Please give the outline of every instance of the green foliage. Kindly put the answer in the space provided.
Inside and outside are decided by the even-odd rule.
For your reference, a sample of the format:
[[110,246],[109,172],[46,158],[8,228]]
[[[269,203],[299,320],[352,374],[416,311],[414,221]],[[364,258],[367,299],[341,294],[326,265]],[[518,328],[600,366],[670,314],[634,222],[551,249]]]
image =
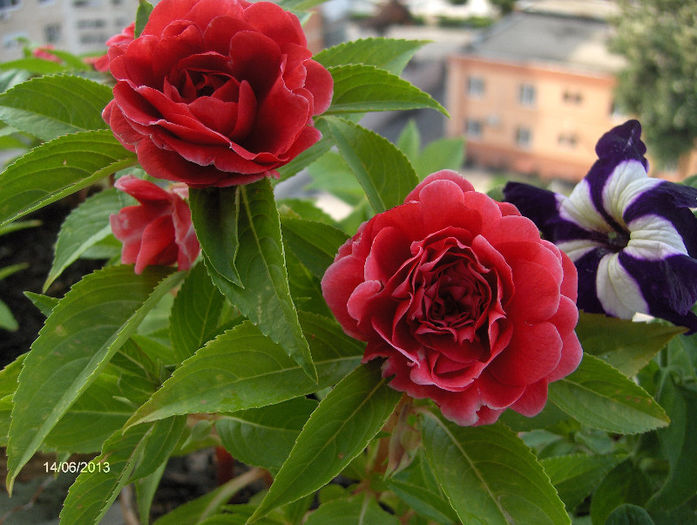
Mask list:
[[333,117],[326,117],[322,121],[331,135],[344,159],[363,188],[371,205],[376,212],[381,212],[403,203],[404,198],[416,185],[418,181],[415,173],[406,157],[391,143],[375,133],[349,121]]
[[422,46],[427,43],[426,41],[406,40],[379,38],[369,38],[343,43],[324,50],[317,54],[314,59],[327,68],[350,64],[361,64],[375,66],[397,75],[400,74],[415,52]]
[[119,170],[135,164],[136,156],[122,147],[108,129],[100,131],[88,131],[62,136],[38,146],[15,161],[0,174],[0,224],[5,224],[82,189]]
[[[230,189],[217,190],[200,190],[192,193],[192,216],[206,261],[211,261],[207,269],[214,283],[231,302],[266,335],[279,344],[302,368],[310,378],[316,379],[317,375],[307,342],[303,336],[289,287],[282,240],[280,220],[269,181],[264,179],[255,183]],[[222,202],[231,191],[235,191],[235,199],[224,204],[224,212],[212,217],[207,202]],[[220,258],[218,254],[221,246],[231,247]],[[223,258],[227,263],[225,269],[216,263]]]
[[549,398],[556,405],[579,422],[592,428],[623,434],[630,434],[649,431],[667,425],[670,420],[661,406],[640,386],[633,382],[614,368],[598,358],[585,354],[582,362],[574,373],[550,385]]
[[300,433],[288,457],[276,476],[272,486],[250,521],[261,517],[278,506],[289,503],[314,492],[340,473],[366,446],[380,429],[397,404],[400,394],[388,387],[387,380],[381,378],[379,366],[374,362],[356,369],[342,380],[319,405],[310,417]]
[[111,234],[111,228],[109,224],[109,216],[119,211],[127,203],[125,194],[114,189],[102,191],[89,198],[71,212],[62,225],[54,249],[55,253],[53,263],[43,287],[44,293],[53,282],[71,264],[75,261],[88,249]]
[[406,110],[424,108],[429,108],[437,110],[448,117],[447,111],[432,97],[406,81],[391,73],[373,66],[365,65],[352,64],[348,65],[330,67],[329,70],[334,80],[334,92],[331,105],[325,114],[359,113],[374,111]]
[[159,420],[173,415],[203,412],[234,412],[245,409],[266,406],[314,392],[330,386],[357,366],[363,351],[361,344],[345,335],[334,322],[316,315],[305,314],[301,317],[304,331],[308,335],[318,373],[318,383],[309,378],[281,347],[262,334],[253,324],[246,322],[212,340],[179,367],[158,392],[134,414],[129,424]]
[[463,523],[509,524],[514,523],[544,523],[559,525],[570,522],[563,505],[549,479],[532,453],[517,436],[501,424],[477,427],[460,427],[438,416],[429,414],[423,417],[423,443],[427,458],[443,491]]
[[134,32],[135,37],[140,36],[148,20],[151,13],[154,8],[155,7],[146,0],[139,0],[138,8],[136,14],[136,18]]
[[649,148],[663,163],[676,163],[679,157],[692,149],[697,135],[697,88],[693,80],[697,74],[697,58],[691,50],[697,46],[697,35],[694,31],[694,25],[697,18],[697,3],[678,0],[642,0],[636,1],[622,0],[620,14],[614,20],[616,35],[612,43],[612,49],[626,58],[626,65],[619,75],[616,93],[618,106],[628,113],[637,115],[641,121]]
[[106,129],[107,125],[101,117],[101,112],[112,97],[111,88],[81,77],[66,75],[36,77],[18,85],[0,95],[0,120],[16,129],[27,133],[43,140],[51,140],[65,134],[91,130]]

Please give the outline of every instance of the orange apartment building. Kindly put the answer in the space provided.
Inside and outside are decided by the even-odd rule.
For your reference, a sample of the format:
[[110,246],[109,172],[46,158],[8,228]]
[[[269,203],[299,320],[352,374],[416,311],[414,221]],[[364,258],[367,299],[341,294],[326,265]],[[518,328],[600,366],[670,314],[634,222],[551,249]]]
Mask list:
[[[491,168],[538,175],[544,178],[561,178],[573,181],[581,179],[595,159],[594,146],[599,137],[612,127],[624,121],[627,117],[616,112],[613,94],[616,73],[623,65],[622,58],[608,52],[606,46],[610,28],[603,20],[557,13],[521,11],[514,13],[501,21],[463,54],[449,58],[446,102],[451,115],[447,130],[448,136],[467,135],[467,159]],[[673,179],[680,179],[697,172],[697,155],[693,153],[676,165],[674,171],[653,174]]]

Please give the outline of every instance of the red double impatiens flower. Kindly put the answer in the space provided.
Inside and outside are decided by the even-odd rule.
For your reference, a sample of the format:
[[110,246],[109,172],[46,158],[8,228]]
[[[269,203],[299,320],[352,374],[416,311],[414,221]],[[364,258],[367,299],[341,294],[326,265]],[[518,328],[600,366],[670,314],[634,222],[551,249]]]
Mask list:
[[153,177],[184,182],[193,187],[226,186],[251,182],[270,174],[320,139],[320,133],[313,125],[312,117],[326,110],[331,102],[333,83],[328,71],[313,59],[297,16],[269,2],[250,3],[243,0],[162,0],[154,9],[141,35],[124,47],[118,45],[109,55],[109,69],[118,82],[114,88],[114,100],[105,108],[103,116],[123,145],[136,153],[142,166]]
[[186,200],[188,189],[184,184],[175,185],[168,191],[150,182],[128,175],[119,179],[115,184],[116,188],[127,193],[139,201],[139,205],[129,206],[121,209],[119,213],[111,215],[110,220],[112,232],[123,244],[121,260],[126,264],[135,263],[135,273],[140,274],[147,265],[168,265],[176,262],[180,270],[189,269],[199,254],[200,247],[193,228],[190,210]]
[[480,193],[455,172],[445,170],[430,175],[407,196],[404,204],[377,215],[362,225],[357,234],[344,244],[322,280],[324,298],[347,333],[368,343],[363,361],[384,357],[383,376],[394,376],[390,385],[414,397],[434,399],[445,416],[461,425],[492,424],[507,407],[530,417],[540,412],[546,403],[548,383],[570,374],[580,362],[582,351],[574,329],[579,315],[575,304],[577,281],[576,269],[566,255],[549,242],[541,240],[537,227],[508,203],[499,203]]
[[104,72],[109,71],[110,61],[123,54],[128,46],[133,40],[135,36],[135,23],[132,23],[121,31],[122,32],[109,38],[106,42],[108,49],[106,54],[93,60],[94,67],[98,71]]

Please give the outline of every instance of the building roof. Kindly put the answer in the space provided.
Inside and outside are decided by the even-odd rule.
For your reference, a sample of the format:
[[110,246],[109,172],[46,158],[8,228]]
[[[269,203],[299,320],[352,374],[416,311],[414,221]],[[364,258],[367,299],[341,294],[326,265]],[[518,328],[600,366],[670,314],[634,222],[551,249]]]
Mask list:
[[496,24],[468,49],[468,53],[477,57],[494,60],[527,64],[538,64],[555,67],[560,66],[586,72],[611,73],[623,68],[624,60],[621,56],[610,53],[607,49],[607,42],[611,34],[611,27],[604,21],[587,17],[548,12],[530,12],[520,11],[513,13]]

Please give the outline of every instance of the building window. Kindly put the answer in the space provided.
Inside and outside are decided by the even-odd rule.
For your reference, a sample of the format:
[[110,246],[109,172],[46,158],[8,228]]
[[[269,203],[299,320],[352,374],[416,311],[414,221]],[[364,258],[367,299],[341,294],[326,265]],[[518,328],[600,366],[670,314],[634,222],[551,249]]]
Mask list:
[[85,19],[77,21],[77,29],[97,29],[102,28],[106,26],[106,21],[103,19]]
[[483,77],[473,76],[469,76],[467,80],[467,92],[468,96],[473,97],[483,97],[485,90],[485,83]]
[[474,138],[480,138],[482,135],[482,128],[483,128],[481,120],[467,118],[466,123],[465,130],[468,137]]
[[578,140],[576,135],[572,133],[560,133],[558,136],[558,145],[569,148],[575,148],[577,144]]
[[21,0],[0,0],[0,10],[5,9],[18,8],[21,4]]
[[534,106],[535,102],[536,94],[534,85],[528,84],[521,84],[519,88],[519,101],[521,105],[528,106]]
[[519,148],[525,149],[529,149],[531,145],[532,139],[532,133],[530,129],[526,127],[517,127],[516,134],[516,143]]
[[45,25],[43,30],[44,34],[44,39],[46,43],[51,44],[57,43],[61,37],[61,24],[57,23]]
[[563,99],[564,103],[569,104],[580,105],[583,100],[583,96],[581,92],[575,92],[567,90],[563,94]]
[[101,3],[101,0],[73,0],[73,6],[76,7],[99,7]]
[[81,35],[79,39],[81,44],[99,44],[103,45],[110,36],[105,34],[96,34],[89,33]]

